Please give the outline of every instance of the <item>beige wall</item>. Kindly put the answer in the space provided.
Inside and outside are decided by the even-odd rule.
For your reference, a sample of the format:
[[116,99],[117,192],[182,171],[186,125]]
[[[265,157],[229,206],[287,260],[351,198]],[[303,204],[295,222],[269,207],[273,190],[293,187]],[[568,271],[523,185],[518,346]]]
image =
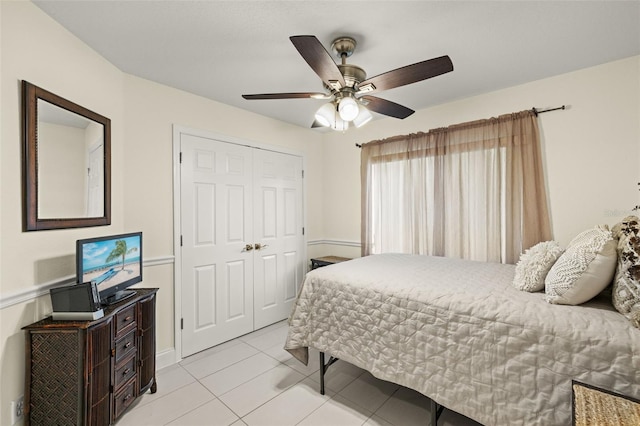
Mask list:
[[[555,238],[564,244],[580,230],[598,223],[614,223],[639,201],[636,182],[640,181],[640,56],[423,110],[404,121],[385,119],[346,133],[321,133],[282,123],[122,73],[28,2],[0,2],[0,96],[1,102],[0,185],[0,281],[0,425],[9,423],[8,402],[23,392],[24,368],[22,326],[46,316],[51,310],[48,295],[36,296],[38,289],[74,274],[74,240],[91,236],[143,230],[145,238],[145,285],[160,287],[158,306],[158,352],[167,353],[173,349],[173,183],[172,124],[209,131],[262,144],[277,145],[306,155],[305,209],[309,256],[329,254],[352,256],[359,255],[360,221],[359,151],[353,144],[531,108],[570,105],[570,110],[540,115]],[[21,231],[20,148],[20,82],[23,78],[112,119],[112,226],[105,227],[25,233]]]

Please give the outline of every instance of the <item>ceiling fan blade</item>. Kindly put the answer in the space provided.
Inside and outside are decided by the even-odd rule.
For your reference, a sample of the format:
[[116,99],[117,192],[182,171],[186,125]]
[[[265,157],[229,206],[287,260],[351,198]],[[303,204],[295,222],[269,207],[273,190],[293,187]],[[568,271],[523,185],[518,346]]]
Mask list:
[[[338,90],[346,85],[342,74],[331,56],[315,36],[302,35],[300,36],[291,36],[290,39],[300,54],[325,84]],[[336,83],[340,83],[340,87],[336,88]]]
[[365,107],[370,110],[385,115],[401,119],[403,119],[414,113],[415,111],[399,104],[380,98],[366,95],[358,99],[366,101]]
[[332,96],[324,93],[308,92],[302,92],[300,93],[280,93],[260,94],[256,94],[242,95],[243,98],[249,100],[260,100],[283,99],[328,99]]
[[373,77],[364,81],[359,84],[359,93],[371,93],[375,91],[386,90],[410,84],[453,71],[453,65],[449,57],[445,55],[441,57],[435,58],[399,68]]

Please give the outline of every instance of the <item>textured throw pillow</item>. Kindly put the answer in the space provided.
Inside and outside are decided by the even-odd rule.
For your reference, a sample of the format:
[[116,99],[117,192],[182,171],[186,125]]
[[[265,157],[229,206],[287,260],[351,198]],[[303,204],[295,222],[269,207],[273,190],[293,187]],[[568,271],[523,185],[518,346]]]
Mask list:
[[613,287],[612,296],[612,301],[615,308],[629,319],[635,327],[640,328],[640,218],[633,216],[629,216],[613,228],[613,235],[619,239],[617,248],[618,254],[618,260]]
[[565,251],[551,268],[545,280],[546,300],[550,303],[575,305],[583,303],[594,297],[608,286],[613,278],[617,262],[616,241],[606,225],[601,225],[583,232],[574,238]]
[[561,255],[564,251],[556,241],[548,241],[539,243],[525,251],[521,256],[516,266],[513,284],[517,289],[530,292],[536,292],[545,289],[545,279],[550,269]]

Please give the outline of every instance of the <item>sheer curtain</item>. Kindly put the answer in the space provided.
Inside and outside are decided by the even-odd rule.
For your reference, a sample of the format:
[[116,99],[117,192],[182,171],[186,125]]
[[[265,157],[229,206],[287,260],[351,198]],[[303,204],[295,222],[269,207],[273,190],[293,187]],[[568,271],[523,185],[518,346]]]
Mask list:
[[362,255],[387,252],[399,252],[463,258],[473,260],[515,263],[523,250],[541,241],[549,240],[551,235],[543,173],[537,121],[532,111],[524,111],[494,118],[466,123],[419,133],[370,142],[363,145],[361,155],[362,203]]

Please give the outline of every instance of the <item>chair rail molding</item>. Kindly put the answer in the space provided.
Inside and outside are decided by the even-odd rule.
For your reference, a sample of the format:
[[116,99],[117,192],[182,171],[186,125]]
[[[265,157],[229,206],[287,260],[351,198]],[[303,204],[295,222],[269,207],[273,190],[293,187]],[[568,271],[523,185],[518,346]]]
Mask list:
[[338,246],[355,247],[360,248],[361,246],[360,241],[340,240],[318,239],[316,240],[308,240],[307,245],[309,246],[326,244],[327,245],[334,245]]
[[[16,292],[12,294],[4,295],[5,294],[0,295],[0,310],[19,304],[28,302],[42,296],[48,295],[51,288],[74,283],[76,279],[75,275],[71,275],[37,285],[32,286],[22,291]],[[147,267],[151,267],[175,263],[175,258],[172,254],[164,256],[146,259],[143,260],[143,268]]]

